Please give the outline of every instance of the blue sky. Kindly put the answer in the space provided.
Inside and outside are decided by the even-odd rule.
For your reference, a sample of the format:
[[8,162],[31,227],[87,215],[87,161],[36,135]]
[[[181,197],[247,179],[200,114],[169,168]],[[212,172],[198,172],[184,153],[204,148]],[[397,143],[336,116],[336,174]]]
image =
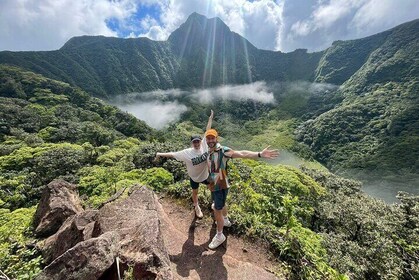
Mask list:
[[149,32],[139,24],[142,19],[149,17],[155,19],[157,24],[162,24],[159,20],[159,16],[161,12],[160,6],[156,4],[148,5],[141,5],[140,3],[135,12],[130,16],[128,18],[120,19],[113,17],[105,20],[107,27],[113,31],[116,32],[117,36],[122,38],[129,37],[132,33],[136,34]]
[[169,35],[184,22],[191,13],[197,12],[208,17],[219,17],[234,31],[243,36],[258,48],[288,52],[301,48],[316,51],[326,49],[336,40],[345,40],[365,37],[391,28],[405,22],[419,18],[419,6],[416,0],[259,0],[252,1],[238,0],[71,0],[0,0],[0,50],[53,50],[58,49],[73,36],[88,35],[99,35],[119,37],[123,38],[144,36],[154,40],[166,40]]

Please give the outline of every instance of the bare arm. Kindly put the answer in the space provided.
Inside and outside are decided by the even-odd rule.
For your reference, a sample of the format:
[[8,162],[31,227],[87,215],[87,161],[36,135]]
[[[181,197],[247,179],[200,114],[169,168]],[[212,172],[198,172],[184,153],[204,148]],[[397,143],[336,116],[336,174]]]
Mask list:
[[212,125],[213,115],[214,115],[213,110],[211,110],[211,114],[210,114],[206,128],[206,130],[207,132],[210,128],[211,130]]
[[226,155],[231,157],[234,158],[248,158],[255,159],[260,158],[273,159],[279,156],[279,154],[278,150],[271,150],[270,151],[269,146],[260,152],[246,151],[248,150],[234,151],[226,152]]
[[170,153],[161,153],[157,152],[156,155],[156,159],[160,158],[158,157],[162,157],[173,158],[174,157],[173,153],[169,152]]

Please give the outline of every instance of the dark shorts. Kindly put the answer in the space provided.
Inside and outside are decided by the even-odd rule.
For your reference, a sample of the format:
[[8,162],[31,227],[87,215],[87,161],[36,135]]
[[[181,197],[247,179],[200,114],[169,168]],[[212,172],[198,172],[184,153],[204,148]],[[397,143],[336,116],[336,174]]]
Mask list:
[[199,188],[199,184],[201,183],[207,185],[209,184],[209,181],[207,179],[201,182],[197,182],[193,181],[190,177],[190,185],[192,189],[197,189]]
[[214,206],[216,210],[222,210],[225,205],[228,192],[228,189],[220,189],[222,190],[213,191],[211,192],[212,198],[214,202]]

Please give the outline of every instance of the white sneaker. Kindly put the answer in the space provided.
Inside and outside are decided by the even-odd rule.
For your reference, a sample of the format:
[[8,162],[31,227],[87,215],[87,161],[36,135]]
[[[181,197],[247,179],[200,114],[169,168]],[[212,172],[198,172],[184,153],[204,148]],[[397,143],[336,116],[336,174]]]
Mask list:
[[228,218],[224,218],[224,227],[231,227],[232,223],[230,222]]
[[193,208],[195,208],[195,211],[196,217],[201,218],[203,217],[203,214],[199,206],[200,205],[197,205]]
[[220,238],[217,238],[217,234],[216,234],[209,245],[210,250],[211,249],[215,249],[223,243],[226,239],[225,235],[223,234],[222,233]]

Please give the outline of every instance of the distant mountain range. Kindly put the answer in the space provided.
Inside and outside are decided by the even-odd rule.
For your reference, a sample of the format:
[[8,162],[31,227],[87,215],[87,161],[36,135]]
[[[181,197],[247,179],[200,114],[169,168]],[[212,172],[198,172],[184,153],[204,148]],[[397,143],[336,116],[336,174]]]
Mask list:
[[0,63],[14,65],[81,88],[90,94],[104,98],[131,92],[140,92],[158,89],[179,88],[183,89],[202,88],[226,84],[242,84],[258,81],[304,81],[336,84],[340,86],[338,104],[332,109],[302,124],[296,131],[298,139],[310,147],[315,152],[316,158],[330,167],[338,168],[366,168],[419,173],[419,42],[419,20],[411,21],[384,32],[365,38],[347,41],[336,41],[325,51],[310,53],[303,49],[285,53],[258,49],[243,37],[233,32],[218,18],[209,19],[194,12],[181,26],[170,35],[167,41],[155,41],[145,38],[126,39],[97,36],[84,36],[71,38],[61,49],[54,51],[22,52],[0,51]]
[[364,65],[372,53],[381,47],[392,33],[399,29],[411,29],[418,25],[418,21],[408,23],[391,30],[363,39],[348,41],[338,41],[325,51],[309,53],[303,48],[290,53],[285,53],[258,49],[243,37],[232,31],[218,18],[209,19],[194,12],[181,26],[170,35],[167,41],[153,41],[147,38],[133,38],[127,39],[98,36],[84,36],[71,38],[61,49],[54,51],[16,52],[4,51],[0,53],[0,62],[22,67],[50,78],[64,81],[81,88],[95,95],[104,97],[131,92],[139,92],[157,89],[207,87],[225,84],[242,84],[260,80],[271,81],[285,81],[302,80],[342,84]]

